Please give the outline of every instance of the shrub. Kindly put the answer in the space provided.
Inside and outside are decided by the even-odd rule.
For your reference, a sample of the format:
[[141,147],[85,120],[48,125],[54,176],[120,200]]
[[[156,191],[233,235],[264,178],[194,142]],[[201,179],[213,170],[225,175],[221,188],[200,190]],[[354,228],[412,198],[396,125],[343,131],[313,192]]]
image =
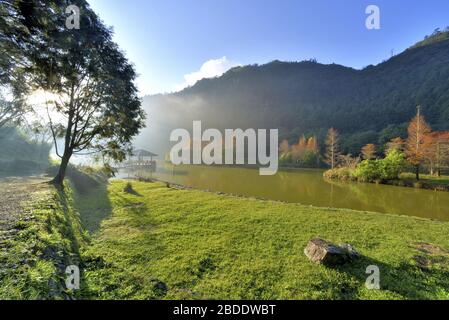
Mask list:
[[354,177],[358,180],[362,182],[374,182],[380,180],[382,175],[382,171],[381,164],[379,160],[363,160],[357,167],[354,172]]
[[401,151],[395,149],[390,152],[384,159],[380,160],[381,164],[381,180],[394,180],[399,178],[399,175],[406,165],[405,156]]
[[376,182],[381,181],[398,179],[399,175],[403,169],[405,165],[405,157],[403,153],[397,150],[394,150],[388,154],[386,158],[378,160],[366,160],[361,162],[357,167],[354,173],[354,175],[359,181],[364,182]]
[[287,152],[289,153],[282,154],[279,159],[279,163],[282,165],[291,164],[293,161],[292,154],[291,152]]
[[334,180],[350,181],[355,179],[353,175],[353,170],[347,167],[342,167],[338,168],[332,169],[325,171],[323,175],[325,179]]
[[129,181],[125,186],[123,190],[126,193],[133,194],[135,192],[133,188],[131,183]]

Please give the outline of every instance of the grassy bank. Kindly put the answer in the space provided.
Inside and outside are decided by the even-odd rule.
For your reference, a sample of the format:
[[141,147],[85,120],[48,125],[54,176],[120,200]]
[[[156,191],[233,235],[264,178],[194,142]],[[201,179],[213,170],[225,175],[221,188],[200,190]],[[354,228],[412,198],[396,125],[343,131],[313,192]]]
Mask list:
[[[420,180],[416,180],[415,173],[402,172],[404,173],[399,174],[397,179],[377,179],[366,181],[359,181],[364,183],[373,183],[390,185],[423,189],[449,192],[449,176],[437,176],[421,174],[420,176]],[[354,169],[346,167],[337,168],[328,170],[323,173],[323,177],[328,180],[351,181],[358,181],[358,180],[354,175]]]
[[[80,217],[76,208],[77,201],[81,201],[80,195],[106,185],[107,175],[101,170],[70,166],[67,171],[68,178],[63,189],[57,189],[49,182],[57,166],[49,168],[50,176],[45,178],[13,178],[0,180],[0,192],[4,198],[0,198],[0,299],[69,299],[77,297],[77,292],[66,289],[65,281],[66,277],[65,270],[68,265],[82,265],[80,258],[80,247],[87,245],[89,233],[81,224]],[[8,238],[1,235],[4,230],[8,233]],[[14,219],[2,219],[11,217],[15,211]]]
[[[160,183],[133,182],[134,193],[124,193],[125,182],[115,180],[106,188],[102,187],[79,198],[77,209],[85,226],[92,234],[91,243],[82,249],[83,289],[78,294],[79,298],[142,299],[150,298],[163,299],[354,299],[410,299],[449,298],[449,257],[446,250],[449,246],[449,224],[416,218],[343,210],[308,207],[299,205],[232,197],[192,190],[171,189]],[[329,268],[313,264],[302,253],[309,239],[317,235],[332,241],[352,243],[364,256],[354,264],[336,268]],[[381,290],[365,289],[366,267],[373,264],[379,266],[381,274]]]
[[429,175],[425,175],[421,174],[419,182],[415,179],[415,174],[409,173],[402,173],[399,180],[389,182],[394,185],[397,184],[404,186],[434,190],[441,191],[449,191],[449,176],[440,176],[440,177]]
[[74,293],[67,291],[64,285],[64,273],[66,266],[73,264],[79,265],[79,246],[85,236],[77,215],[73,208],[73,189],[68,182],[64,191],[57,190],[46,181],[42,180],[38,183],[30,183],[19,191],[29,193],[28,199],[23,203],[8,203],[10,210],[14,206],[20,206],[21,213],[9,228],[14,231],[14,235],[0,243],[0,299],[69,299]]
[[[47,184],[33,193],[32,200],[24,205],[24,215],[16,223],[17,235],[1,246],[0,298],[13,299],[65,299],[74,297],[80,299],[449,299],[449,238],[449,223],[407,217],[338,209],[330,209],[228,196],[193,190],[170,189],[164,183],[132,182],[132,190],[124,191],[127,182],[116,180],[107,185],[98,180],[94,183],[84,178],[76,180],[78,188],[70,181],[62,193]],[[310,238],[320,236],[336,243],[345,242],[353,244],[362,255],[360,259],[349,265],[333,268],[313,264],[305,257],[303,250]],[[81,274],[81,290],[73,292],[64,289],[64,268],[70,264],[80,265]],[[380,290],[365,289],[366,269],[368,265],[377,265],[381,271]]]

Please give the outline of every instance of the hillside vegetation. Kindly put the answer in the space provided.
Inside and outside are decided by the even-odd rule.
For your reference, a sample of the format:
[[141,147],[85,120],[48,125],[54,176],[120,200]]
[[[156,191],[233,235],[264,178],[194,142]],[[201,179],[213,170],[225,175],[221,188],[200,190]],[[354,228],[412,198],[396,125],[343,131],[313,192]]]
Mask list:
[[151,124],[155,123],[159,134],[172,128],[182,127],[191,128],[192,120],[202,120],[205,126],[219,128],[251,127],[256,128],[281,128],[281,139],[286,138],[295,143],[302,134],[317,135],[322,147],[325,134],[328,128],[334,127],[344,135],[343,151],[356,154],[364,144],[375,142],[382,144],[392,138],[406,135],[406,124],[416,114],[416,105],[421,105],[424,115],[435,130],[449,129],[449,32],[437,32],[399,54],[380,64],[358,70],[334,64],[324,65],[315,61],[291,62],[274,61],[264,65],[252,65],[233,68],[218,78],[201,80],[193,86],[178,93],[145,97],[144,104],[150,117]]
[[21,175],[27,175],[41,172],[47,168],[49,164],[49,153],[51,148],[50,144],[31,138],[17,127],[2,127],[0,130],[0,176]]

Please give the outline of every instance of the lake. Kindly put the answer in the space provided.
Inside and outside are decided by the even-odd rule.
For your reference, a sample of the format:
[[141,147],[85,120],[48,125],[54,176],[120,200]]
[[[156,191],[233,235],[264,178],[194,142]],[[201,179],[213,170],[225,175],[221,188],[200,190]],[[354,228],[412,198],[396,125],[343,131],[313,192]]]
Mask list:
[[154,173],[138,173],[164,181],[195,188],[267,199],[298,203],[322,207],[331,207],[407,215],[449,221],[449,192],[444,192],[393,186],[362,183],[328,181],[322,178],[323,170],[307,169],[281,170],[275,176],[260,176],[258,170],[249,168],[208,166],[161,166],[159,162],[158,170]]

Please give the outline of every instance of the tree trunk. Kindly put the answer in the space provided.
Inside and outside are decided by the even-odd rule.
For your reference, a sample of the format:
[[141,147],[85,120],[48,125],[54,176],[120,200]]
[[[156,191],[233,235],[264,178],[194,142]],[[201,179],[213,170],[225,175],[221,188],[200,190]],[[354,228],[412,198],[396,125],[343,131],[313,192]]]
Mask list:
[[66,172],[67,167],[70,159],[73,153],[72,138],[72,128],[74,124],[73,119],[75,114],[75,110],[73,102],[74,102],[74,85],[72,84],[70,100],[70,106],[69,111],[67,128],[65,134],[65,138],[64,151],[59,169],[57,176],[53,179],[53,183],[58,186],[62,187],[65,178]]
[[68,164],[72,154],[73,153],[69,150],[65,150],[62,158],[58,173],[54,179],[53,178],[53,182],[55,185],[62,186],[64,181]]
[[415,168],[416,180],[420,180],[419,173],[420,169],[420,165],[417,165]]

